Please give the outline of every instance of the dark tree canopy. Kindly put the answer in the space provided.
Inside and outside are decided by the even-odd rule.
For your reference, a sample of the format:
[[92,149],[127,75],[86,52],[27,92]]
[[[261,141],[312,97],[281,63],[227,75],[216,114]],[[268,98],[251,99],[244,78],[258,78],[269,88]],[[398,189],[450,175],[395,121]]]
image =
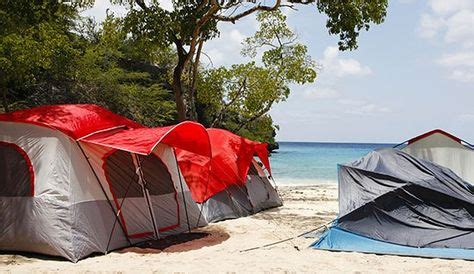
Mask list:
[[[80,12],[94,5],[95,1],[0,0],[0,94],[4,111],[46,104],[65,103],[96,103],[149,126],[169,125],[186,119],[197,120],[205,125],[224,128],[255,140],[273,142],[277,128],[268,112],[274,104],[285,101],[291,91],[290,84],[303,84],[316,81],[316,65],[305,45],[301,44],[286,22],[286,18],[280,9],[312,5],[315,11],[326,15],[328,33],[339,36],[339,50],[356,50],[359,33],[370,29],[370,25],[382,23],[386,14],[387,0],[247,1],[228,1],[206,0],[172,1],[173,10],[164,9],[157,0],[111,0],[112,3],[126,6],[128,11],[123,19],[108,13],[105,21],[98,24],[92,19],[80,17]],[[207,40],[219,39],[219,27],[226,23],[238,24],[241,18],[256,15],[260,26],[256,33],[245,40],[242,55],[250,57],[254,61],[225,67],[204,68],[200,62]]]

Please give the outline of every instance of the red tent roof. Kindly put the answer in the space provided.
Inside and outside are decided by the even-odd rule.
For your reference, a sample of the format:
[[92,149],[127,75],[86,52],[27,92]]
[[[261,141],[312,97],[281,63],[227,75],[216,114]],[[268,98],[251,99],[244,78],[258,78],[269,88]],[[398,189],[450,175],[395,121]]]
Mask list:
[[[193,198],[198,202],[202,202],[231,185],[245,185],[248,171],[254,155],[258,155],[269,172],[271,172],[268,156],[267,144],[252,141],[234,134],[224,129],[207,129],[211,145],[212,151],[211,170],[207,165],[205,159],[198,155],[195,155],[186,151],[178,150],[177,151],[180,168],[191,190]],[[203,181],[209,179],[209,184],[203,184]]]
[[0,121],[26,123],[46,127],[60,131],[77,141],[95,144],[108,147],[140,154],[150,154],[159,142],[176,148],[179,164],[194,199],[198,202],[202,202],[233,184],[244,185],[249,168],[254,155],[258,155],[269,172],[270,168],[268,157],[267,145],[249,140],[221,129],[206,129],[200,124],[187,121],[174,126],[153,128],[148,128],[96,105],[82,104],[80,105],[58,105],[44,106],[0,115]]
[[54,105],[42,106],[24,110],[17,111],[0,115],[0,121],[4,121],[33,124],[56,129],[76,140],[95,133],[116,128],[138,128],[143,126],[128,119],[112,112],[99,106],[91,104],[78,104],[76,105]]
[[208,135],[204,127],[198,123],[190,122],[184,122],[174,126],[153,128],[148,128],[99,106],[91,104],[78,104],[74,105],[55,105],[43,106],[4,114],[0,114],[0,121],[34,124],[58,130],[76,140],[100,145],[141,154],[149,154],[159,142],[178,148],[190,151],[197,154],[204,155],[209,158],[211,155]]
[[158,143],[166,144],[176,148],[200,155],[206,156],[208,160],[211,156],[211,151],[208,134],[202,124],[186,121],[179,124],[172,126],[152,128],[135,128],[113,131],[101,132],[82,139],[81,141],[118,149],[135,153],[147,155],[151,153]]

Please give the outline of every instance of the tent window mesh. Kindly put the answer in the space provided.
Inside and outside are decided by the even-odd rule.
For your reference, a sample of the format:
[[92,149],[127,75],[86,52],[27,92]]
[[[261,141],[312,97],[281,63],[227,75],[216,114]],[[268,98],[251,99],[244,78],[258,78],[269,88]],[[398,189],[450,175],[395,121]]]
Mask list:
[[133,162],[132,155],[128,152],[117,150],[111,154],[106,158],[105,165],[105,172],[107,176],[108,181],[116,198],[135,197],[143,197],[143,193],[141,185],[137,182],[139,178],[136,172],[135,166]]
[[165,164],[156,156],[156,155],[152,154],[147,156],[139,156],[142,170],[143,178],[147,184],[147,188],[151,196],[152,195],[160,195],[172,193],[176,193],[174,186],[171,176]]
[[33,175],[32,172],[31,163],[25,152],[19,147],[13,144],[9,143],[0,142],[0,196],[7,197],[32,196]]

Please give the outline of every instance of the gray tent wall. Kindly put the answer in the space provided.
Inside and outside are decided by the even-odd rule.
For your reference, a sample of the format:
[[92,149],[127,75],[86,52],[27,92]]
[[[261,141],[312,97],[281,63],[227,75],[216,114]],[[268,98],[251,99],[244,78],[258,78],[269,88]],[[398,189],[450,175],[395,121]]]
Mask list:
[[[76,142],[57,131],[32,125],[6,122],[1,122],[0,127],[2,133],[0,137],[2,142],[18,145],[30,158],[34,175],[34,193],[28,197],[0,197],[0,250],[35,252],[50,255],[59,256],[75,261],[93,252],[105,252],[108,240],[115,217],[97,182]],[[127,241],[122,232],[117,228],[112,235],[113,239],[111,249],[127,245]]]
[[[128,210],[128,229],[135,228],[144,232],[153,232],[153,222],[158,226],[158,234],[143,234],[133,239],[125,234],[121,219],[116,217],[118,210],[113,197],[112,188],[104,172],[105,156],[111,149],[84,143],[80,144],[58,131],[33,125],[7,122],[0,122],[0,143],[18,146],[31,161],[31,171],[34,177],[31,196],[14,196],[4,192],[0,199],[0,250],[33,252],[64,257],[74,262],[95,252],[105,253],[111,250],[130,245],[130,243],[187,231],[189,222],[190,228],[198,225],[199,209],[192,199],[183,178],[180,176],[173,150],[165,145],[158,145],[153,153],[159,158],[166,167],[173,184],[166,189],[174,191],[155,192],[158,195],[149,195],[155,222],[151,219],[149,207],[139,208],[145,197],[133,198],[126,193],[122,199],[117,199],[118,203]],[[0,161],[10,173],[2,175],[6,178],[11,178],[14,170],[4,161]],[[146,177],[153,182],[161,174],[151,171]],[[202,219],[199,225],[206,225]],[[170,200],[174,202],[173,206],[169,205]],[[121,171],[127,167],[119,166]],[[151,186],[157,183],[149,182]]]
[[382,149],[370,153],[359,160],[339,167],[339,217],[337,226],[347,231],[377,240],[413,247],[458,248],[474,249],[474,189],[449,169],[421,159],[416,158],[398,150],[388,149]]
[[276,188],[272,184],[267,176],[265,172],[256,161],[253,161],[249,171],[247,183],[246,182],[247,191],[249,195],[250,201],[252,203],[254,212],[258,212],[267,209],[282,206],[282,202]]
[[247,178],[246,186],[233,185],[218,193],[210,198],[201,205],[202,209],[202,214],[207,222],[214,222],[248,216],[269,208],[281,206],[282,202],[276,190],[267,178],[265,173],[260,167],[257,162],[253,159]]

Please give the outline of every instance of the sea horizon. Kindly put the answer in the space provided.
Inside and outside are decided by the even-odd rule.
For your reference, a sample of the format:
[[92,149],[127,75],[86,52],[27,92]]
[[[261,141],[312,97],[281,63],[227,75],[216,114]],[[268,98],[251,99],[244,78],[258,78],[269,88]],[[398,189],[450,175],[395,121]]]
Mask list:
[[387,147],[393,147],[397,143],[354,143],[332,142],[305,142],[283,141],[279,142],[279,149],[272,153],[271,158],[272,174],[277,185],[301,186],[327,184],[337,184],[337,165],[344,164],[356,160],[375,149]]
[[392,142],[360,142],[340,141],[275,141],[278,143],[306,143],[311,144],[315,143],[328,144],[367,144],[386,145],[392,145],[394,146],[400,143]]

